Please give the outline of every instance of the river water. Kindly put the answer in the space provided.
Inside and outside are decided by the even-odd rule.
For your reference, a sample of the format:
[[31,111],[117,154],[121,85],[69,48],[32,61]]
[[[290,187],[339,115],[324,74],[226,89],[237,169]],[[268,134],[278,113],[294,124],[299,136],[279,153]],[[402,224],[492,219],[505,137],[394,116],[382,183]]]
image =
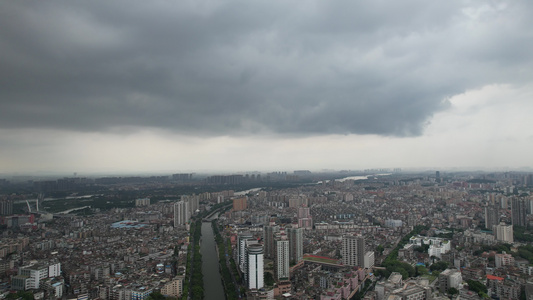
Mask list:
[[225,298],[218,263],[218,254],[216,250],[213,230],[211,223],[205,222],[201,226],[202,237],[202,241],[200,250],[202,255],[202,268],[204,287],[204,300],[219,300]]
[[237,196],[242,196],[247,194],[251,192],[255,192],[260,190],[264,188],[262,187],[258,188],[254,188],[238,192],[235,192],[234,195]]
[[344,182],[344,181],[351,180],[357,181],[358,180],[365,180],[369,178],[369,177],[382,176],[387,176],[393,174],[391,173],[382,173],[384,174],[379,174],[360,176],[353,176],[347,177],[340,179],[335,180],[337,181]]

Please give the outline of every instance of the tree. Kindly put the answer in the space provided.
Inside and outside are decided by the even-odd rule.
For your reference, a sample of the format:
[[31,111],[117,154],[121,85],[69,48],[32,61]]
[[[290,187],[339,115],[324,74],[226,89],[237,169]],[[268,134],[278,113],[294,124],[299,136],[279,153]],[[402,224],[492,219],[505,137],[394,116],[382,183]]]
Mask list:
[[166,299],[164,295],[163,296],[160,292],[154,291],[156,292],[153,292],[148,296],[147,300],[164,300]]
[[469,290],[471,290],[477,293],[481,296],[482,293],[486,294],[488,291],[487,287],[485,285],[478,281],[472,280],[468,280],[467,282]]
[[275,281],[273,277],[272,273],[268,272],[264,272],[264,282],[266,286],[273,286],[275,283]]
[[447,291],[448,294],[453,295],[458,294],[459,292],[457,289],[452,287],[453,288],[449,288]]
[[420,276],[427,275],[429,273],[427,269],[423,266],[416,266],[415,268],[416,274],[415,272],[415,276]]
[[378,255],[382,255],[384,250],[384,246],[382,245],[378,245],[376,249],[376,253],[377,252],[380,254]]
[[18,293],[10,293],[7,297],[6,295],[6,299],[18,299],[29,300],[33,300],[34,298],[33,293],[29,292],[21,291],[16,292]]
[[193,285],[192,288],[192,299],[196,299],[200,300],[203,299],[204,295],[204,290],[202,286],[197,285]]
[[430,245],[426,244],[421,245],[423,246],[418,246],[414,248],[414,252],[415,251],[422,253],[427,253],[428,249],[429,249]]
[[431,265],[430,268],[431,271],[441,271],[446,270],[448,266],[448,262],[443,261],[439,261]]

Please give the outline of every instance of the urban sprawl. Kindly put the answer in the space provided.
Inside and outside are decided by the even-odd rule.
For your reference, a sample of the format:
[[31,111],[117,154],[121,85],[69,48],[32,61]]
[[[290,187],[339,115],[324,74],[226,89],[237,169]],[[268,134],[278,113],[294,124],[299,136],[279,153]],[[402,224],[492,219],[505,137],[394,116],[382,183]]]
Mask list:
[[[100,299],[123,300],[168,299],[201,299],[216,283],[205,281],[201,270],[212,270],[220,280],[222,291],[217,299],[312,299],[329,300],[352,299],[380,300],[479,299],[533,299],[533,174],[525,172],[427,172],[411,173],[396,169],[317,173],[305,171],[263,173],[253,172],[235,175],[200,176],[194,173],[144,177],[56,178],[17,177],[0,179],[0,299]],[[206,229],[213,236],[217,258],[213,265],[205,266]]]

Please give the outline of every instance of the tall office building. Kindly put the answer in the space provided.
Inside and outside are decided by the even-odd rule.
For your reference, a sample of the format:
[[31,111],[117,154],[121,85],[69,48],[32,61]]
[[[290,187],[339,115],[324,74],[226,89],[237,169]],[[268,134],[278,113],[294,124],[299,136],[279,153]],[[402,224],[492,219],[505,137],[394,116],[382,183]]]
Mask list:
[[358,236],[344,235],[342,238],[342,261],[344,265],[351,266],[359,266],[364,267],[365,244],[365,240],[362,236]]
[[270,259],[274,257],[274,235],[280,231],[280,230],[279,226],[275,225],[273,226],[264,226],[263,235],[264,246],[265,248],[264,254],[265,258],[269,258]]
[[248,289],[260,289],[264,287],[264,270],[263,251],[263,247],[259,244],[251,244],[246,249],[246,265],[247,281],[246,279]]
[[189,203],[190,202],[186,201],[181,200],[183,201],[179,201],[174,204],[174,227],[176,227],[184,225],[188,223],[190,219]]
[[276,237],[275,242],[275,253],[276,253],[274,261],[275,265],[275,275],[278,280],[285,280],[289,279],[289,240],[286,239],[286,236],[280,236],[282,235]]
[[526,215],[527,209],[525,199],[521,199],[516,197],[512,199],[511,203],[512,221],[512,225],[517,226],[521,226],[525,227],[527,224],[527,220]]
[[289,241],[289,256],[291,264],[295,264],[303,260],[303,228],[287,228],[287,233]]
[[499,209],[496,207],[492,206],[488,206],[486,207],[485,208],[485,227],[490,230],[492,230],[493,226],[498,225],[499,223]]

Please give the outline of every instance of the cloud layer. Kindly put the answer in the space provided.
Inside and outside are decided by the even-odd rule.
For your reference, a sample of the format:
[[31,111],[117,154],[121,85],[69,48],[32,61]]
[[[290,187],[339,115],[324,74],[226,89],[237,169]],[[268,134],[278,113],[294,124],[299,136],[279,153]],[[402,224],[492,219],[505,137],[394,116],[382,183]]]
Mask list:
[[105,132],[141,128],[159,128],[182,134],[206,136],[243,136],[259,134],[277,134],[303,136],[322,134],[374,134],[386,136],[420,136],[434,114],[449,108],[449,97],[490,84],[520,85],[531,80],[533,55],[532,10],[530,2],[411,1],[399,2],[383,1],[311,1],[304,3],[297,1],[101,1],[79,2],[74,1],[5,2],[0,13],[0,83],[0,129],[41,128],[88,132]]

